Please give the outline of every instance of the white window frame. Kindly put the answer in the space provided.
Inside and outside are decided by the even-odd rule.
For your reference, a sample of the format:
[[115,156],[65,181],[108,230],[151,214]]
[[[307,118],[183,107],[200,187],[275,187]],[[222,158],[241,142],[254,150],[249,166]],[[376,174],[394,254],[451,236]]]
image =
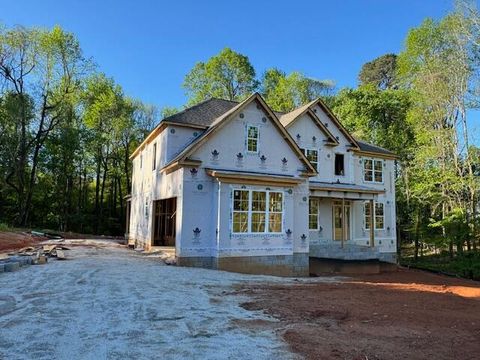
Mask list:
[[[363,161],[363,181],[366,183],[372,183],[383,184],[384,182],[384,161],[379,159],[369,158],[364,158]],[[372,163],[372,168],[371,170],[367,170],[366,167],[367,161],[371,161]],[[375,164],[377,163],[381,163],[381,172],[375,170]],[[372,176],[372,180],[367,180],[366,177],[367,171],[371,171]],[[381,181],[376,181],[375,178],[376,173],[380,173],[381,175]]]
[[[249,189],[248,189],[232,188],[231,216],[231,220],[230,224],[231,228],[231,233],[237,235],[243,234],[246,235],[273,234],[279,234],[283,233],[285,214],[285,200],[284,191],[278,190]],[[252,192],[265,192],[265,231],[261,232],[252,232],[252,213],[257,213],[256,211],[252,211]],[[247,232],[235,232],[234,229],[233,219],[234,217],[234,212],[240,212],[247,213],[248,218]],[[248,192],[248,212],[239,210],[235,210],[234,205],[235,200],[234,197],[234,191],[243,191]],[[276,211],[270,211],[270,193],[281,193],[282,197],[282,204],[281,202],[282,209],[280,212]],[[281,214],[281,226],[280,231],[276,232],[269,232],[270,223],[270,213]]]
[[[246,144],[246,149],[247,153],[253,154],[257,154],[259,153],[260,143],[260,130],[259,126],[250,124],[247,124],[246,127],[246,141],[245,146]],[[249,142],[250,138],[252,140],[256,140],[256,150],[254,151],[249,150]],[[249,130],[250,128],[254,128],[257,130],[257,134],[256,138],[250,137],[249,134]]]
[[[373,205],[374,211],[374,222],[375,230],[384,230],[385,228],[385,204],[382,202],[374,201],[374,207]],[[364,202],[363,212],[364,224],[364,230],[370,230],[370,229],[369,225],[367,228],[367,224],[371,223],[370,222],[370,215],[369,213],[367,217],[367,207],[370,208],[370,203],[371,202],[368,201]],[[383,226],[381,228],[377,226],[377,217],[382,217],[383,221],[382,222]],[[382,207],[382,215],[377,215],[377,205]]]
[[[318,170],[319,150],[318,148],[300,148],[300,149],[304,154],[305,156],[310,162],[314,167],[317,171]],[[315,152],[316,154],[316,161],[312,162],[309,157],[309,153],[311,152]]]
[[[319,220],[320,209],[319,208],[320,203],[318,198],[309,198],[309,213],[308,212],[309,217],[308,219],[309,225],[309,230],[314,231],[319,230],[320,227]],[[311,210],[310,203],[312,202],[316,202],[317,206],[317,213],[312,213],[310,212]],[[316,216],[316,226],[315,228],[311,228],[310,225],[310,217],[312,216]]]
[[[317,171],[318,169],[319,157],[319,152],[320,152],[318,148],[300,148],[300,149],[314,167]],[[315,151],[317,160],[316,162],[312,162],[309,158],[309,152],[312,152]]]

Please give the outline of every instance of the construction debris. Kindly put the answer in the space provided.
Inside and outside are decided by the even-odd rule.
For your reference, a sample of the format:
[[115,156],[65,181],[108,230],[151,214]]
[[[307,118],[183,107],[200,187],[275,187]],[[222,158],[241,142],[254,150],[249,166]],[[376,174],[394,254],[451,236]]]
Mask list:
[[56,256],[58,260],[66,260],[66,257],[64,251],[59,249],[56,249]]
[[52,244],[47,244],[34,247],[31,246],[23,248],[13,253],[9,253],[8,256],[2,256],[0,259],[0,272],[6,272],[15,271],[24,266],[29,265],[37,265],[46,264],[49,258],[55,258],[59,260],[67,260],[67,258],[64,251],[70,249],[62,245]]

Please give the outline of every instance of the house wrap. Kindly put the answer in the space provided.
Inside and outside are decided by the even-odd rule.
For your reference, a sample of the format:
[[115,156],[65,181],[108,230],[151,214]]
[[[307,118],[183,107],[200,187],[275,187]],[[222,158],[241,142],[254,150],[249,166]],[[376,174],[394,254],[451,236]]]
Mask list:
[[355,139],[319,98],[289,113],[274,112],[256,92],[241,103],[213,98],[163,119],[132,154],[133,167],[131,196],[129,202],[127,233],[129,244],[148,251],[158,246],[174,246],[177,264],[251,273],[291,276],[308,276],[310,259],[367,260],[376,259],[389,262],[396,262],[396,228],[394,167],[396,156],[390,151]]

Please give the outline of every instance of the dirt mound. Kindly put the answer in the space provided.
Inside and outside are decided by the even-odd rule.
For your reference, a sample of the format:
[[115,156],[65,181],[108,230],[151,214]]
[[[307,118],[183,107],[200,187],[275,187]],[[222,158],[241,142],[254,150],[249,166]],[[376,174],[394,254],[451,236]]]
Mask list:
[[34,246],[40,242],[44,241],[49,239],[47,237],[34,235],[24,232],[0,232],[0,252],[4,252],[12,250],[20,249],[25,247]]

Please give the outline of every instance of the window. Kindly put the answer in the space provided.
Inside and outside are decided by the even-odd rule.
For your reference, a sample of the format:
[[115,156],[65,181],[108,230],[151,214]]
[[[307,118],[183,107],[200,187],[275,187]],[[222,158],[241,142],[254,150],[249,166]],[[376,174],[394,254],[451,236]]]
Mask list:
[[383,161],[381,160],[365,159],[364,162],[364,181],[367,182],[373,182],[382,183],[383,181]]
[[318,230],[319,228],[319,200],[316,198],[310,198],[309,201],[309,229],[312,230]]
[[282,231],[282,226],[283,204],[283,193],[279,192],[269,192],[269,217],[268,221],[269,225],[269,233],[278,233]]
[[235,190],[234,193],[233,216],[233,232],[239,233],[248,232],[248,220],[249,198],[249,191],[245,190]]
[[258,127],[249,125],[248,127],[247,125],[247,151],[250,152],[258,152],[258,144],[259,132]]
[[[374,215],[375,228],[376,230],[380,230],[384,229],[384,204],[379,202],[375,202],[374,209],[375,207],[375,217]],[[369,230],[370,228],[370,203],[365,201],[364,206],[364,217],[365,229]]]
[[300,148],[300,149],[311,163],[314,167],[316,169],[318,169],[318,150],[316,149],[308,149]]
[[385,204],[376,202],[375,205],[375,228],[378,229],[384,229],[384,205]]
[[156,159],[157,147],[157,143],[154,143],[153,146],[153,158],[152,162],[153,160],[152,169],[155,170],[156,168]]
[[275,191],[247,190],[233,190],[233,203],[232,226],[233,233],[282,233],[283,209],[283,193]]
[[311,163],[314,167],[316,169],[317,169],[318,161],[318,150],[314,149],[307,149],[305,154],[307,158]]
[[257,233],[260,232],[265,232],[266,218],[266,192],[262,191],[252,191],[251,214],[251,232]]
[[140,157],[140,161],[139,166],[140,164],[140,170],[142,168],[143,160],[143,154],[141,154]]
[[344,154],[335,154],[335,175],[338,176],[343,176],[345,175],[344,166]]

